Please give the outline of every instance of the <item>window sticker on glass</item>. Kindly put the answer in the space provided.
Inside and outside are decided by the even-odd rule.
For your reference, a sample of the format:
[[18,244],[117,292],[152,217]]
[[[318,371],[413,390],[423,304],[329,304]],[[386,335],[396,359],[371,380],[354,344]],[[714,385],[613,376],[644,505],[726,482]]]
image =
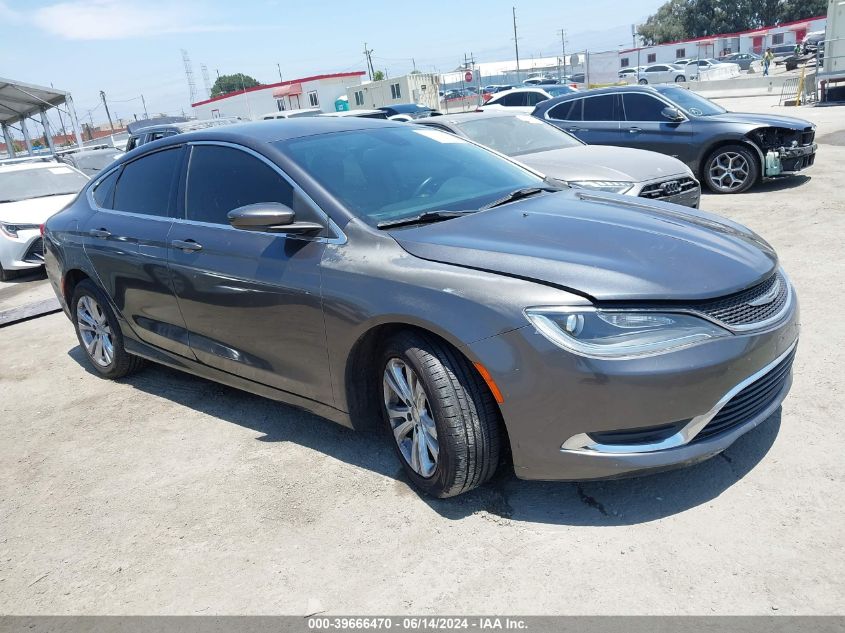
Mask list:
[[463,139],[441,131],[425,129],[415,129],[414,132],[421,135],[441,143],[446,144],[452,143],[457,144],[462,144],[467,143]]
[[47,169],[51,172],[49,173],[58,174],[63,174],[72,173],[71,169],[67,167],[51,167]]

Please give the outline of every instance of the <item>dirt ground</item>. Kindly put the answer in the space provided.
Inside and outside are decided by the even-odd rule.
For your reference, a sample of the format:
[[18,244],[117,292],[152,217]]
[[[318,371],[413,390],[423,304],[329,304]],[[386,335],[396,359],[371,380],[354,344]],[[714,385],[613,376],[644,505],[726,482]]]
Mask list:
[[[293,614],[328,613],[701,614],[843,614],[843,530],[845,515],[842,364],[845,359],[844,297],[845,239],[845,111],[841,108],[791,109],[771,107],[771,98],[726,101],[729,108],[798,115],[818,123],[819,160],[805,176],[763,185],[742,196],[704,196],[703,207],[750,225],[777,248],[801,300],[803,328],[793,389],[782,410],[723,454],[689,469],[631,480],[584,484],[521,482],[506,472],[478,491],[447,501],[424,500],[409,488],[385,439],[355,433],[294,409],[155,365],[117,384],[87,372],[70,324],[60,313],[0,329],[0,614]],[[12,287],[0,283],[0,297]]]

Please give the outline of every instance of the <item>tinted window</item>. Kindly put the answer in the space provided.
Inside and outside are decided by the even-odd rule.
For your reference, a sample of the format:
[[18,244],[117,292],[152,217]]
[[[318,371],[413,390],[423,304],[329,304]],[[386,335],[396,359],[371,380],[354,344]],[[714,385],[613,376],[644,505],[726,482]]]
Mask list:
[[540,93],[526,93],[527,101],[527,106],[536,106],[539,102],[549,99],[544,94]]
[[623,95],[624,106],[626,119],[629,121],[668,121],[661,113],[666,106],[663,102],[649,95],[643,94],[628,93]]
[[526,98],[528,96],[523,92],[518,93],[512,93],[503,96],[497,103],[507,107],[527,106]]
[[548,112],[549,118],[554,120],[577,121],[581,121],[582,119],[581,112],[583,99],[572,99],[574,100],[564,102],[552,108]]
[[193,147],[188,171],[186,207],[187,219],[220,224],[228,224],[227,212],[245,205],[261,202],[278,202],[293,208],[293,187],[264,162],[243,151],[228,147],[199,145]]
[[93,196],[97,204],[103,208],[112,208],[112,198],[116,181],[120,170],[117,169],[97,184],[95,190],[94,188]]
[[179,164],[180,148],[173,148],[146,155],[125,165],[116,185],[113,208],[123,211],[164,216],[168,215],[170,199],[171,185]]
[[616,97],[612,94],[607,94],[584,99],[583,120],[588,121],[616,121],[615,107]]

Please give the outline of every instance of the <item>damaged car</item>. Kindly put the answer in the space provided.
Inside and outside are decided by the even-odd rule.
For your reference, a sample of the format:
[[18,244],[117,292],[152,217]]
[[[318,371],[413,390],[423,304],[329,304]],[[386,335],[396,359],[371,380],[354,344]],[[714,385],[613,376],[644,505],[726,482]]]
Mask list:
[[571,133],[588,144],[615,145],[655,151],[683,160],[711,191],[721,194],[741,193],[762,180],[795,174],[813,165],[816,151],[814,124],[802,119],[774,115],[730,112],[711,101],[685,88],[672,85],[609,87],[560,97],[537,104],[533,115]]

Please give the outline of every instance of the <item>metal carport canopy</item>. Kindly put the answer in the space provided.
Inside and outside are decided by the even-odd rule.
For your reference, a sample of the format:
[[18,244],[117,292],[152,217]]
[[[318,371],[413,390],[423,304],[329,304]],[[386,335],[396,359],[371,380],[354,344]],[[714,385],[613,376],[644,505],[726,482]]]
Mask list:
[[30,138],[26,126],[26,118],[32,119],[35,115],[39,114],[52,150],[52,133],[45,112],[48,108],[57,107],[67,103],[67,112],[70,118],[77,140],[78,146],[82,146],[81,135],[71,96],[69,92],[21,82],[0,77],[0,124],[11,156],[14,152],[9,126],[19,122],[28,153],[32,154]]

